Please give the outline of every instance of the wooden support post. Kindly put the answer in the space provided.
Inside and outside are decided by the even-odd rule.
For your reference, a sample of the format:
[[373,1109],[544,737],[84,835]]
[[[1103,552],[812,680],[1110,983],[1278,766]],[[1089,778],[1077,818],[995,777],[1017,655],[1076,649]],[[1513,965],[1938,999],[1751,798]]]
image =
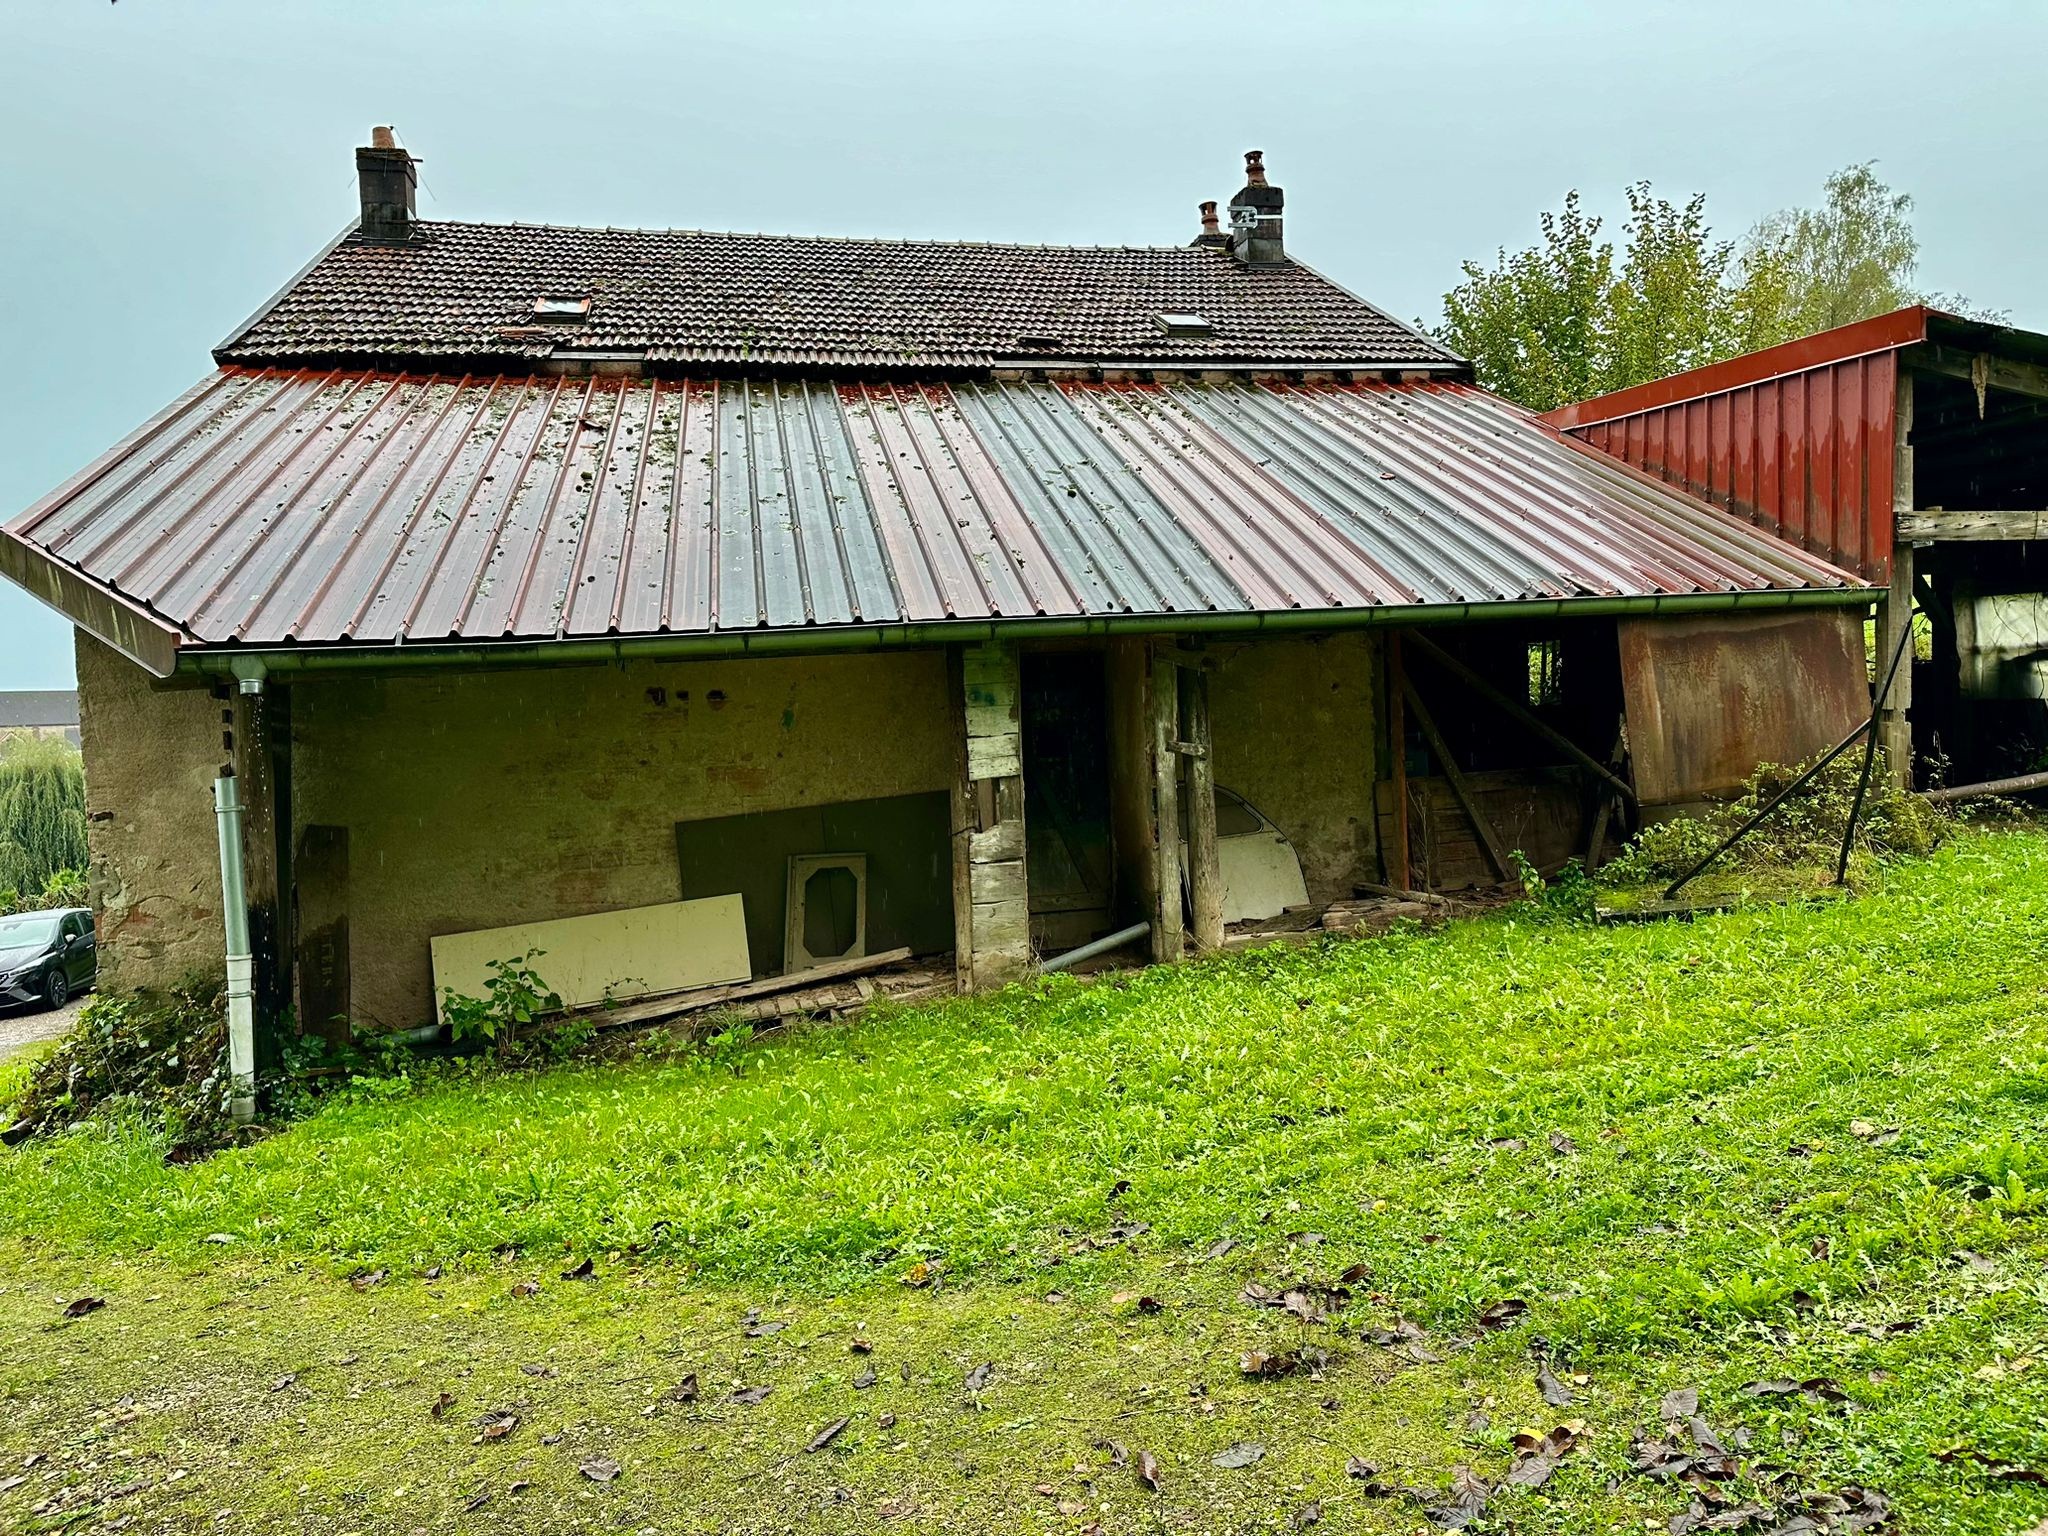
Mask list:
[[243,872],[253,964],[255,1060],[260,1073],[272,1072],[281,1062],[285,1020],[291,1000],[288,926],[282,897],[281,852],[284,795],[279,767],[288,764],[288,706],[283,692],[268,688],[261,693],[236,693],[233,761],[243,808]]
[[1911,438],[1914,416],[1914,376],[1902,367],[1898,373],[1895,399],[1893,495],[1894,527],[1890,590],[1880,604],[1876,651],[1877,674],[1881,678],[1902,641],[1908,649],[1893,681],[1879,723],[1879,743],[1883,747],[1892,779],[1902,788],[1911,788],[1914,774],[1911,722],[1913,643],[1911,638],[1914,586],[1914,549],[1898,535],[1915,508],[1913,448]]
[[984,990],[1024,976],[1032,964],[1025,840],[1019,661],[1014,645],[990,642],[964,648],[954,661],[961,720],[956,754],[961,766],[954,792],[954,890],[957,980],[962,990]]
[[1179,794],[1179,668],[1169,649],[1159,648],[1151,658],[1147,704],[1152,731],[1153,837],[1155,877],[1152,883],[1153,902],[1151,943],[1154,963],[1174,962],[1181,957],[1184,931],[1180,863]]
[[1392,886],[1406,890],[1412,886],[1409,813],[1409,790],[1405,749],[1406,723],[1404,710],[1406,686],[1401,632],[1395,630],[1387,637],[1387,684],[1393,831],[1392,847],[1385,863],[1385,875]]
[[1403,677],[1403,692],[1407,705],[1441,767],[1444,775],[1480,840],[1499,877],[1504,881],[1512,879],[1507,853],[1490,821],[1485,815],[1430,714],[1410,680]]
[[1224,895],[1217,838],[1214,770],[1207,673],[1199,667],[1180,668],[1183,739],[1192,750],[1187,760],[1187,806],[1189,881],[1192,936],[1198,951],[1220,948],[1224,935]]

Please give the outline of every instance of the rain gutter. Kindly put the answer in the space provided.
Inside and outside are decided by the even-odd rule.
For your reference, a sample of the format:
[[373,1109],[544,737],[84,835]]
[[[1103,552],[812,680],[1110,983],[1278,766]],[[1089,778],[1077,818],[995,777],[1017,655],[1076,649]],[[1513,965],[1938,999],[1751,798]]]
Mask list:
[[353,671],[463,670],[508,667],[807,655],[967,643],[1144,635],[1241,636],[1499,621],[1694,614],[1867,606],[1883,594],[1870,586],[1832,588],[1395,605],[1254,613],[1128,614],[831,626],[708,634],[623,636],[459,643],[417,642],[404,645],[186,648],[177,659],[176,674],[191,678],[281,679]]

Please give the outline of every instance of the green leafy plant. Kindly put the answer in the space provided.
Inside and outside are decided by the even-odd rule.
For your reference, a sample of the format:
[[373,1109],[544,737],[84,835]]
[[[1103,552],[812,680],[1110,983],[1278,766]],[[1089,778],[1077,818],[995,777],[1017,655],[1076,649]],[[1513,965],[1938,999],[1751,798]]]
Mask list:
[[742,1075],[746,1053],[755,1041],[755,1029],[748,1022],[732,1022],[706,1035],[703,1041],[704,1055],[714,1066],[737,1077]]
[[470,997],[444,987],[442,998],[442,1017],[457,1045],[480,1041],[495,1048],[501,1061],[511,1058],[519,1032],[532,1026],[541,1015],[562,1009],[562,1000],[528,963],[543,956],[544,952],[534,948],[516,959],[499,959],[488,962],[484,997]]

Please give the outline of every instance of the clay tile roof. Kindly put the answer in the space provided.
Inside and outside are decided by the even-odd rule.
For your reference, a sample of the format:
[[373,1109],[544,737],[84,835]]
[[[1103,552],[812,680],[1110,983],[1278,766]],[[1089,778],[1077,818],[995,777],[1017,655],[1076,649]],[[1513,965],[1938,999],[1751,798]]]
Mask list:
[[[1281,369],[1455,365],[1452,355],[1300,263],[1247,270],[1226,251],[1205,247],[1069,247],[780,236],[681,230],[621,230],[428,221],[403,245],[344,238],[215,354],[222,364],[413,363],[470,366],[484,359],[537,359],[566,352],[626,351],[656,363],[807,369],[977,370],[1007,362],[1190,366],[1269,365]],[[587,320],[536,322],[535,301],[544,296],[590,297]],[[1191,312],[1211,322],[1210,335],[1165,335],[1161,311]]]

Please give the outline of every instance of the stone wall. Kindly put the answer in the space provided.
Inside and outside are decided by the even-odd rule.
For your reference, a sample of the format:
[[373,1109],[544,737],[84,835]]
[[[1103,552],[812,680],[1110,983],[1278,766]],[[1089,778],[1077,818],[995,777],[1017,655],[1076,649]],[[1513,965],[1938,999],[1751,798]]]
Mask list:
[[225,946],[212,784],[223,760],[221,704],[202,689],[166,687],[114,650],[78,631],[76,655],[88,813],[91,900],[98,912],[102,986],[113,988],[168,986],[195,972],[221,972]]
[[952,767],[951,710],[942,651],[854,656],[556,668],[440,676],[326,677],[292,684],[294,824],[347,827],[349,948],[353,1013],[358,1021],[406,1027],[431,1018],[430,935],[677,900],[680,884],[676,821],[948,788]]
[[1353,632],[1321,637],[1289,638],[1210,646],[1219,661],[1211,680],[1211,712],[1217,783],[1249,800],[1289,837],[1300,859],[1311,900],[1321,902],[1350,898],[1354,881],[1379,878],[1374,799],[1379,640],[1366,632]]

